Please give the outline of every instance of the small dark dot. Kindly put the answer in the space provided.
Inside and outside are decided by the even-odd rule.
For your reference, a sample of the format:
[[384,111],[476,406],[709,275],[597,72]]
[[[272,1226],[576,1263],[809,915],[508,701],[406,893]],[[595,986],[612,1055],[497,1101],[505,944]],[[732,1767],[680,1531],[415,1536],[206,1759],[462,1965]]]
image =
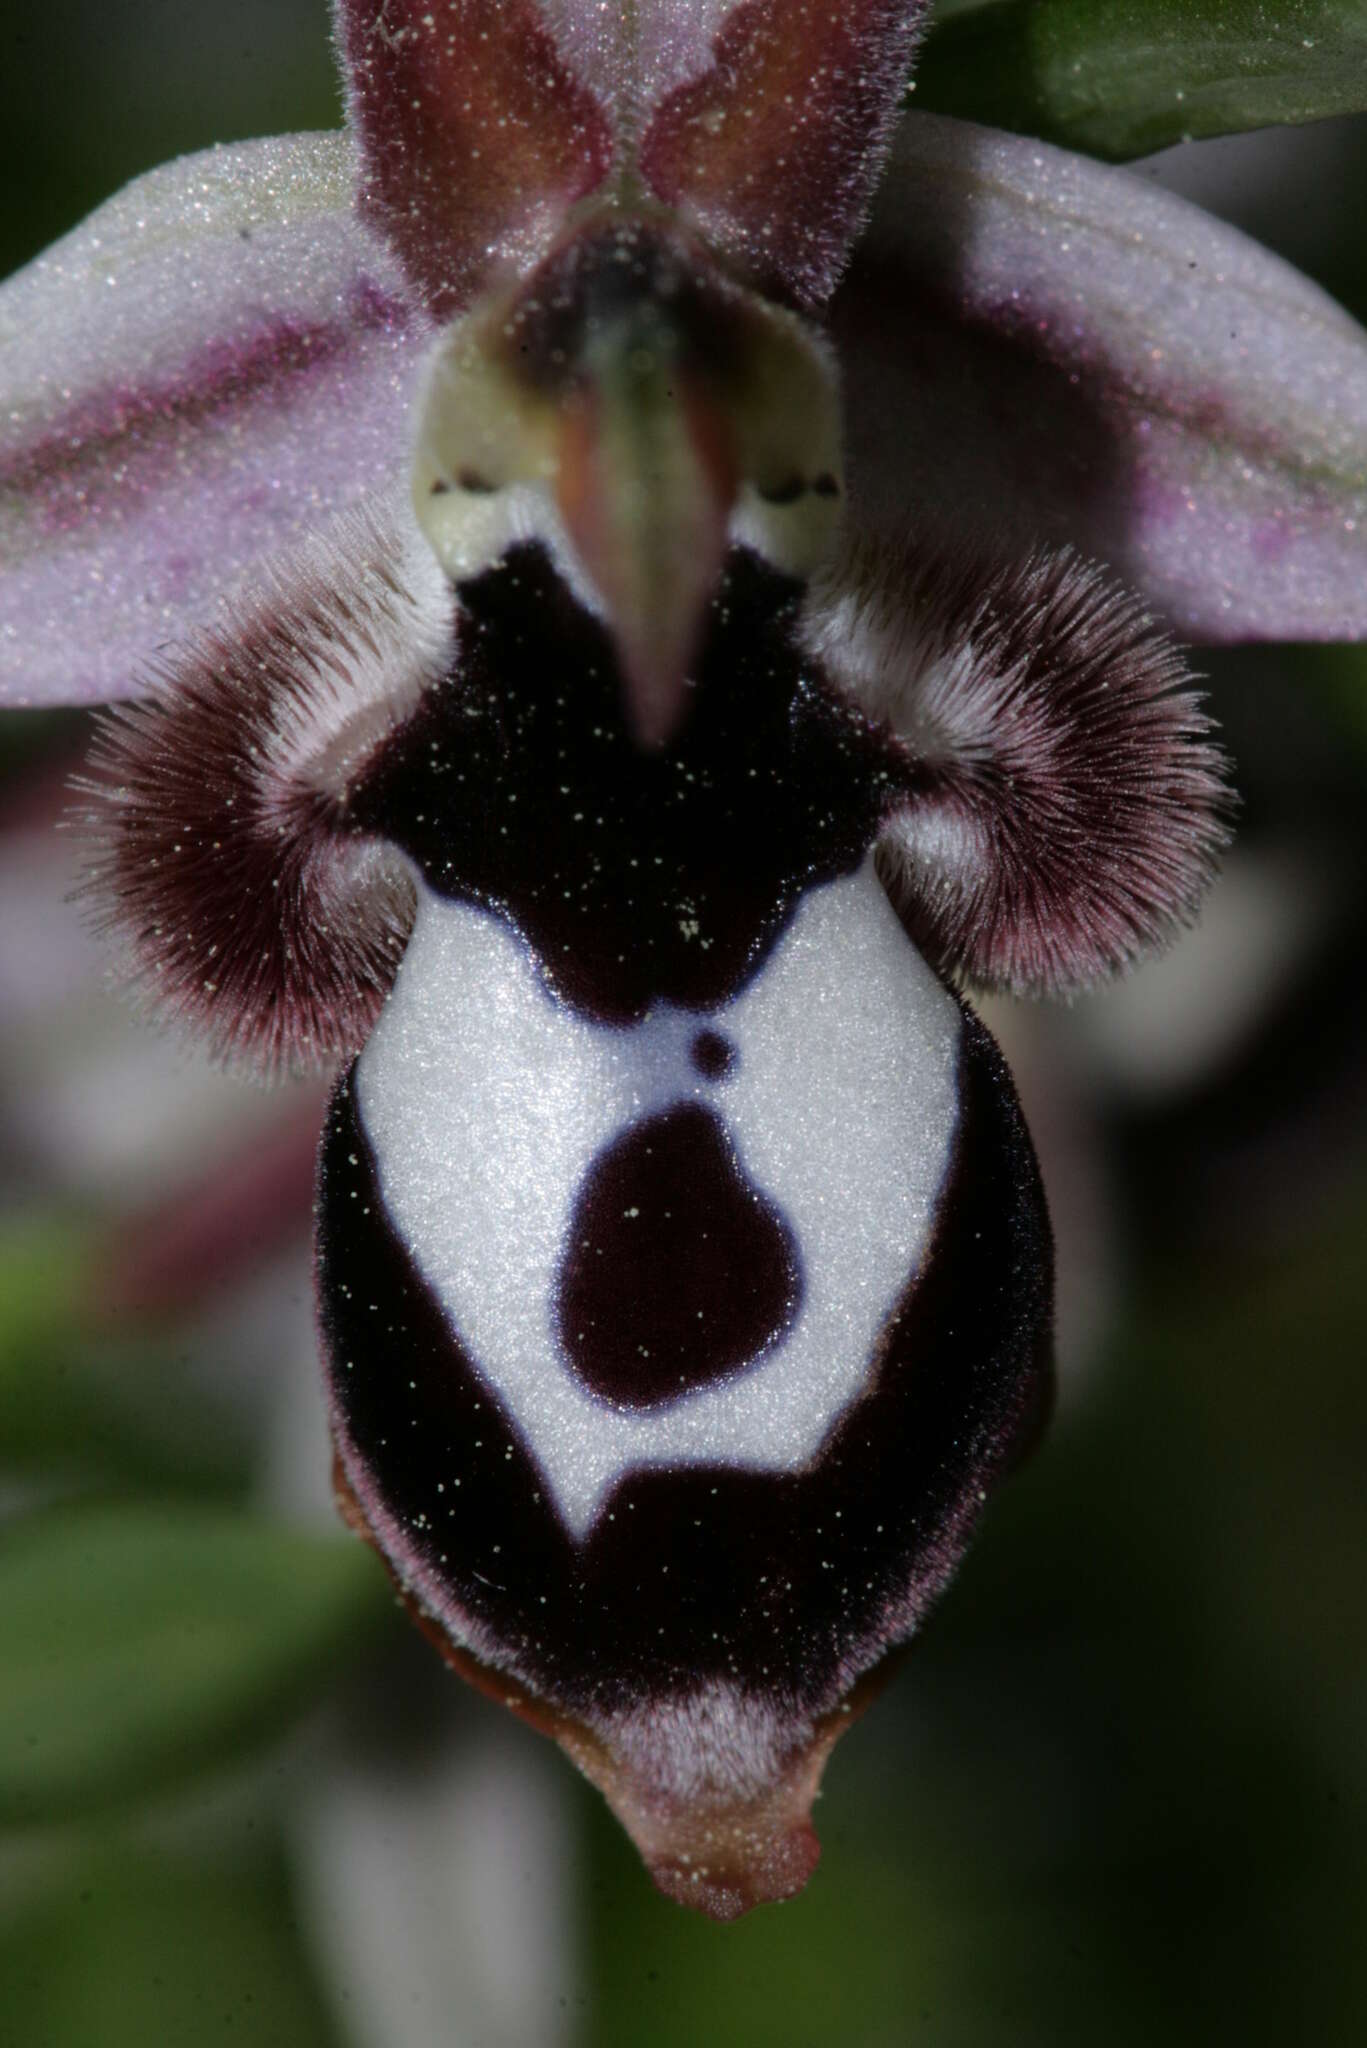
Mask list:
[[840,486],[835,476],[829,472],[823,472],[815,478],[812,488],[817,496],[825,498],[830,498],[838,496],[840,492]]
[[442,479],[437,479],[430,485],[430,496],[437,496],[447,494],[450,489],[449,483]]
[[774,505],[787,505],[798,501],[806,494],[807,486],[805,479],[800,474],[794,474],[774,486],[757,486],[758,495],[764,502]]
[[705,1029],[696,1034],[691,1047],[691,1056],[695,1067],[706,1079],[719,1080],[729,1075],[734,1069],[737,1058],[736,1049],[724,1035],[712,1029]]
[[457,481],[462,489],[472,494],[485,495],[493,494],[499,487],[480,472],[464,466],[458,473]]

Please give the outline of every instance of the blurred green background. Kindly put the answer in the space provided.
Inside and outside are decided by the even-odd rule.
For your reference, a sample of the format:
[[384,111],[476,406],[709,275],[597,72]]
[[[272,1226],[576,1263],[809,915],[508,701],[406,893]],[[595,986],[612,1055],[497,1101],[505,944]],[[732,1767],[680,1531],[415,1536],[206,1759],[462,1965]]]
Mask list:
[[[834,1758],[817,1816],[824,1862],[803,1899],[718,1930],[658,1900],[597,1798],[550,1751],[462,1691],[396,1614],[378,1567],[330,1521],[308,1335],[307,1144],[317,1098],[267,1098],[207,1074],[137,1025],[105,990],[65,894],[74,858],[50,830],[85,732],[78,717],[17,718],[0,730],[0,2044],[0,2048],[178,2048],[218,2041],[346,2048],[735,2043],[969,2048],[1205,2042],[1352,2044],[1367,2039],[1367,1372],[1367,656],[1347,650],[1263,650],[1207,662],[1243,798],[1239,843],[1204,928],[1113,999],[995,1022],[1016,1062],[1055,1200],[1066,1278],[1061,1412],[1041,1453],[997,1498],[957,1586],[881,1702]],[[209,142],[338,120],[323,0],[50,0],[11,12],[0,65],[0,274],[22,263],[131,175]],[[1367,314],[1367,132],[1361,120],[1198,146],[1167,176],[1270,241]],[[188,1250],[127,1311],[109,1280],[189,1214]],[[224,1271],[199,1257],[214,1220],[220,1146],[250,1191]],[[955,48],[931,49],[925,79],[965,111]],[[995,117],[1008,118],[1012,81],[993,74]]]

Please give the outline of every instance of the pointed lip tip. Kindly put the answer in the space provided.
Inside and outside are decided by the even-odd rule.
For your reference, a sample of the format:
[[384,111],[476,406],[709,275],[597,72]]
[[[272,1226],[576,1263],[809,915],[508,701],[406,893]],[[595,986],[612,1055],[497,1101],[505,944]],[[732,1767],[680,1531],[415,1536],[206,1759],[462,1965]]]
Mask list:
[[346,1523],[377,1550],[401,1600],[420,1629],[451,1668],[470,1685],[554,1741],[601,1794],[637,1850],[653,1884],[664,1898],[725,1925],[766,1904],[781,1904],[803,1892],[820,1862],[821,1850],[811,1813],[829,1755],[841,1735],[859,1718],[910,1645],[897,1645],[816,1722],[808,1741],[794,1751],[766,1791],[732,1801],[694,1805],[658,1795],[616,1752],[608,1735],[453,1640],[449,1627],[427,1609],[382,1548],[351,1482],[334,1435],[333,1482],[338,1507]]
[[775,1836],[767,1853],[761,1859],[725,1856],[714,1863],[695,1863],[683,1857],[665,1856],[644,1859],[652,1882],[663,1897],[722,1924],[736,1921],[764,1905],[781,1904],[797,1896],[805,1889],[820,1862],[821,1846],[809,1816],[794,1823],[785,1833]]

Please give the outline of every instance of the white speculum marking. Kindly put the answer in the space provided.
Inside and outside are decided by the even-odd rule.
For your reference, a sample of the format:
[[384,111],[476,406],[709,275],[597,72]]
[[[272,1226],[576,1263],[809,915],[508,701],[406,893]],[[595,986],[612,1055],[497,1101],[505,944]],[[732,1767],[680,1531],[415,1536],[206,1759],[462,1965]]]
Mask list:
[[[634,1468],[713,1464],[787,1473],[808,1463],[866,1384],[880,1333],[920,1264],[929,1239],[957,1124],[960,1010],[906,937],[868,858],[859,872],[808,892],[764,966],[735,999],[705,1013],[660,1003],[633,1027],[597,1025],[550,996],[526,941],[498,917],[419,888],[416,923],[396,985],[355,1071],[355,1097],[390,1219],[473,1364],[522,1436],[574,1540],[583,1540],[614,1485]],[[602,1149],[642,1118],[698,1101],[720,1116],[744,1174],[784,1215],[795,1237],[805,1285],[800,1309],[784,1337],[731,1377],[649,1410],[621,1410],[588,1390],[570,1369],[556,1327],[557,1280],[575,1200]],[[710,1082],[694,1071],[689,1048],[700,1027],[723,1031],[739,1056],[727,1078]]]

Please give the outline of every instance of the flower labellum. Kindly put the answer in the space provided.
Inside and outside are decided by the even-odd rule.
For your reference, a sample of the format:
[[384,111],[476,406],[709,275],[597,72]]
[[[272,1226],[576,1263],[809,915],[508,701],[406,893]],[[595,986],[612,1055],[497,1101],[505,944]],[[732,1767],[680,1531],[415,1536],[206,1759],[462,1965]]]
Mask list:
[[[722,1918],[801,1889],[817,1860],[810,1811],[826,1756],[953,1573],[992,1484],[1027,1448],[1049,1407],[1052,1251],[1041,1181],[1007,1068],[958,985],[1069,992],[1126,965],[1193,916],[1223,835],[1222,764],[1183,661],[1144,607],[1170,591],[1172,552],[1152,547],[1160,480],[1220,522],[1224,628],[1281,604],[1237,518],[1245,486],[1321,578],[1333,631],[1361,600],[1354,511],[1367,435],[1338,373],[1367,349],[1316,293],[1221,229],[1221,284],[1254,304],[1280,377],[1291,324],[1310,375],[1338,376],[1333,480],[1303,501],[1294,404],[1268,411],[1252,352],[1209,459],[1196,406],[1169,406],[1132,524],[1110,503],[1097,564],[1051,505],[1046,539],[1021,542],[1029,505],[936,504],[898,483],[942,438],[941,391],[879,351],[875,282],[909,332],[920,292],[931,371],[946,322],[961,321],[970,365],[1001,303],[992,266],[1059,152],[997,167],[981,194],[990,249],[955,278],[936,237],[904,238],[873,205],[924,10],[915,0],[744,0],[603,7],[578,0],[338,0],[355,154],[329,137],[191,160],[136,203],[119,202],[0,295],[0,379],[13,399],[0,452],[0,528],[13,542],[0,584],[24,645],[22,696],[110,699],[84,787],[95,902],[161,1007],[265,1070],[335,1064],[317,1183],[317,1302],[341,1505],[453,1667],[552,1735],[602,1789],[667,1894]],[[1122,378],[1134,237],[1122,237],[1088,354],[1114,434],[1208,364],[1155,350]],[[909,117],[918,180],[957,179],[972,213],[981,131]],[[1101,224],[1144,202],[1120,174],[1090,169],[1078,210]],[[84,311],[111,263],[122,281],[113,370]],[[214,531],[243,573],[215,607]],[[116,506],[90,490],[113,449],[125,480]],[[869,393],[889,392],[887,446],[869,428]],[[1093,395],[1080,370],[1058,382],[1070,405]],[[1038,299],[1061,286],[1032,244]],[[128,669],[86,671],[74,640]],[[41,327],[78,337],[49,362]],[[952,365],[955,418],[973,398]]]

